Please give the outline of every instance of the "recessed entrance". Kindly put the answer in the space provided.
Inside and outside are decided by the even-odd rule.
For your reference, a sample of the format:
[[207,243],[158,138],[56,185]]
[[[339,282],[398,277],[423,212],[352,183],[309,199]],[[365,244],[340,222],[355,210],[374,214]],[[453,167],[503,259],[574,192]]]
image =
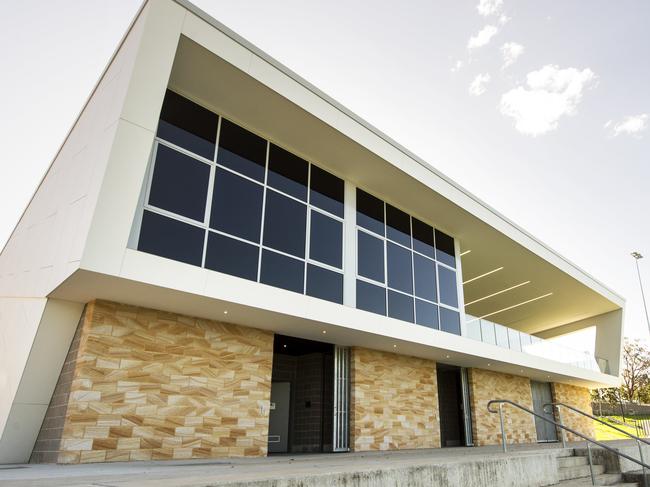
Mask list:
[[472,444],[471,435],[471,418],[469,414],[469,400],[468,396],[469,390],[466,383],[466,371],[459,367],[437,363],[438,402],[440,421],[441,447],[468,446]]
[[280,335],[275,335],[274,344],[268,447],[269,453],[308,453],[329,452],[333,451],[334,383],[334,346],[330,344]]

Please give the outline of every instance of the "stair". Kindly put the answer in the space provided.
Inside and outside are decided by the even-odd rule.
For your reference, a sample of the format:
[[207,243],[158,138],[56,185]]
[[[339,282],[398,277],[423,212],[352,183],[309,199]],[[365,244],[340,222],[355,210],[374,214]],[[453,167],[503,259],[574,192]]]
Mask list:
[[[558,470],[560,479],[560,483],[555,485],[563,487],[584,487],[592,485],[590,469],[587,456],[568,456],[558,457]],[[638,487],[638,483],[634,482],[630,483],[624,481],[622,473],[605,473],[605,466],[594,463],[593,468],[595,480],[595,485],[600,486]]]

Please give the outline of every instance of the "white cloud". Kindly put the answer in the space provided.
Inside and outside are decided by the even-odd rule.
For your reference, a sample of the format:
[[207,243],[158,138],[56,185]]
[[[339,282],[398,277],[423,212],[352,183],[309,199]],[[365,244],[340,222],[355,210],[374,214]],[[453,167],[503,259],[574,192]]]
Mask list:
[[501,14],[499,17],[498,21],[501,26],[502,26],[508,23],[511,19],[512,18],[508,16],[505,14]]
[[468,49],[472,49],[476,48],[481,47],[489,43],[492,38],[498,33],[498,28],[492,25],[487,25],[474,36],[470,37],[468,44]]
[[491,75],[487,73],[485,74],[480,74],[476,76],[469,86],[469,91],[470,95],[474,96],[478,96],[482,94],[486,91],[488,82],[489,83],[491,79]]
[[464,66],[464,62],[461,60],[457,60],[453,67],[451,68],[451,72],[453,73],[457,72]]
[[556,129],[561,117],[575,114],[577,107],[581,100],[584,90],[594,86],[597,78],[594,72],[587,68],[582,70],[574,68],[561,69],[556,65],[547,65],[539,70],[528,73],[526,83],[528,87],[520,86],[505,93],[501,96],[500,110],[503,115],[511,117],[515,120],[515,127],[520,133],[535,136],[543,134]]
[[615,123],[611,120],[605,124],[604,128],[609,130],[610,136],[615,137],[624,134],[639,138],[641,137],[641,133],[647,130],[649,115],[644,113],[642,114],[629,116],[624,118],[621,122]]
[[477,9],[480,15],[484,16],[488,16],[496,14],[500,11],[503,6],[503,0],[479,0],[479,4],[477,5]]
[[520,44],[513,42],[509,42],[502,45],[501,50],[504,62],[502,68],[504,69],[512,64],[523,54],[524,50],[524,46]]

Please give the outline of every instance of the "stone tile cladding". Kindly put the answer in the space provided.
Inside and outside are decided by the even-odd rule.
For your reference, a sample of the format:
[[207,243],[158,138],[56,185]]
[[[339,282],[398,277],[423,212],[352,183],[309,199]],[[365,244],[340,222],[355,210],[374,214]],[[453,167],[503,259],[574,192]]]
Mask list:
[[351,447],[356,451],[426,448],[440,447],[440,440],[436,372],[436,364],[432,361],[408,356],[354,347],[351,356],[351,396],[350,415]]
[[[498,414],[490,413],[487,409],[488,401],[494,399],[509,399],[531,409],[533,408],[530,380],[528,378],[479,369],[469,369],[470,396],[472,413],[472,424],[474,444],[478,446],[497,444],[501,444],[501,434]],[[537,436],[533,417],[525,412],[504,404],[504,420],[507,439],[508,443],[533,443],[537,441]]]
[[[588,413],[592,414],[590,390],[586,388],[560,383],[553,383],[552,388],[553,398],[555,402],[562,402]],[[595,433],[593,420],[566,409],[562,407],[562,420],[565,425],[588,436],[593,438]],[[567,441],[580,441],[582,439],[571,433],[567,432]]]
[[98,301],[88,303],[80,337],[79,348],[58,459],[58,463],[73,463],[162,459],[179,459],[266,455],[273,346],[273,333],[256,329],[108,302]]

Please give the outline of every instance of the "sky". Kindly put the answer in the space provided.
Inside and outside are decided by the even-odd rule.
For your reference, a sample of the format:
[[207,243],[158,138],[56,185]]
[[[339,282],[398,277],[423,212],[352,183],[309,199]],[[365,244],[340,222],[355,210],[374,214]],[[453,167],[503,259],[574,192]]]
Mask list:
[[[626,299],[625,335],[647,339],[648,333],[632,250],[648,256],[640,262],[642,278],[650,294],[650,31],[650,2],[643,0],[570,0],[547,2],[529,0],[379,1],[248,1],[196,0],[198,6],[415,153],[602,282]],[[4,155],[0,160],[0,247],[5,242],[141,3],[137,0],[64,0],[16,1],[0,0],[3,13],[0,32],[1,97],[0,140]]]

